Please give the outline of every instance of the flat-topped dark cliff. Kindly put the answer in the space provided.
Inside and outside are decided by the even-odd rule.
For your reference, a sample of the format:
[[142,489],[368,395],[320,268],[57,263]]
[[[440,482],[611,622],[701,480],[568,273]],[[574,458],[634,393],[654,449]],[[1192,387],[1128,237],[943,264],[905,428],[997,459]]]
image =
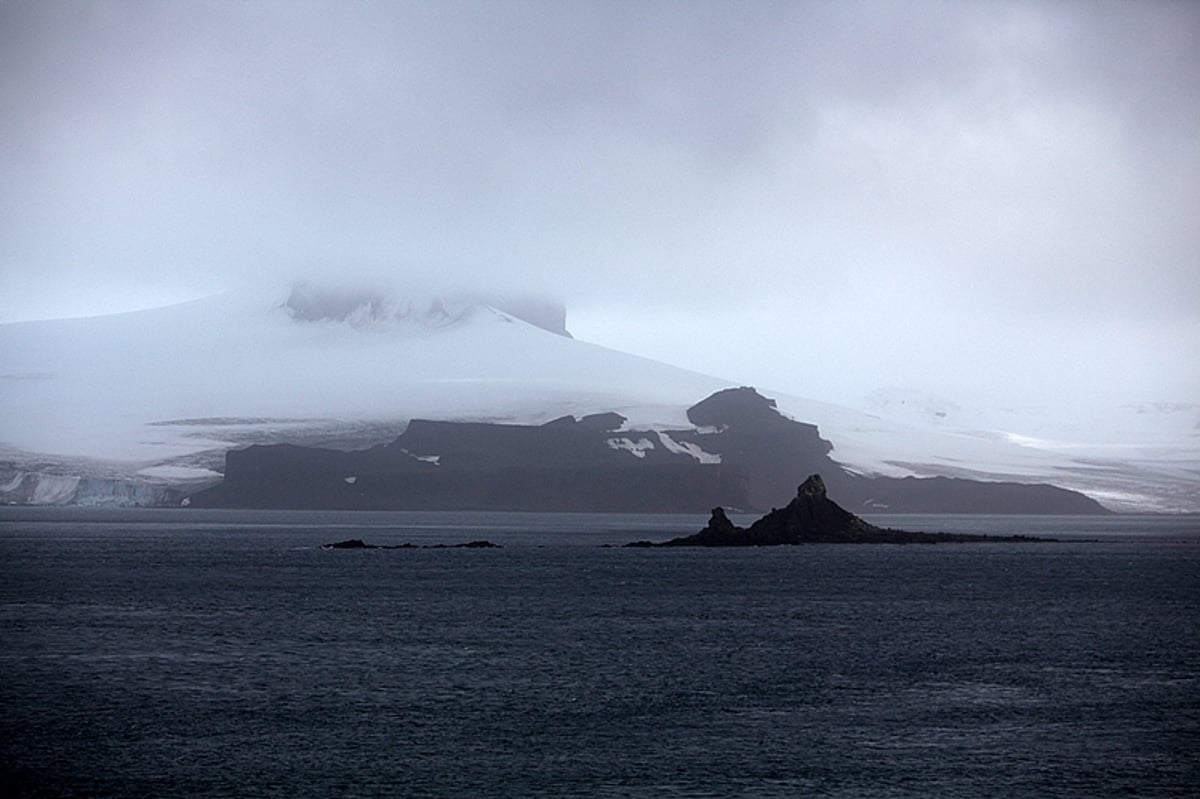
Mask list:
[[687,410],[691,428],[672,430],[628,430],[625,418],[615,413],[563,417],[541,425],[413,420],[399,437],[387,444],[353,452],[289,445],[254,446],[228,452],[223,483],[189,497],[194,507],[631,512],[700,512],[718,505],[748,511],[767,509],[776,498],[787,495],[805,474],[824,473],[830,489],[850,507],[868,511],[982,513],[1104,513],[1103,507],[1081,494],[1048,485],[1027,485],[942,478],[866,478],[848,473],[829,457],[832,447],[814,425],[795,421],[779,413],[774,402],[749,387],[719,391]]
[[811,475],[799,488],[795,497],[785,508],[774,509],[747,528],[735,526],[721,507],[714,508],[707,526],[694,535],[678,538],[656,545],[641,541],[630,546],[658,546],[669,547],[692,546],[716,547],[735,546],[768,546],[825,543],[881,543],[902,544],[1014,540],[1031,541],[1036,539],[1025,537],[1006,538],[944,533],[929,533],[880,528],[849,512],[828,498],[825,485],[820,475]]
[[280,445],[255,447],[227,452],[225,478],[221,485],[192,497],[194,507],[271,507],[357,509],[675,512],[700,510],[711,506],[710,497],[734,507],[748,507],[744,466],[692,455],[665,432],[616,430],[626,421],[616,413],[576,418],[567,416],[538,426],[413,420],[403,434],[389,444],[354,452]]

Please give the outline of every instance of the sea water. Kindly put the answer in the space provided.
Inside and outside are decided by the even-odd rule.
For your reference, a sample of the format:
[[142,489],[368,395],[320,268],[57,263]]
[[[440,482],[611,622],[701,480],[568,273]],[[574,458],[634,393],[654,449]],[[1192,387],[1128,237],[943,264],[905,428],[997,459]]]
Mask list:
[[[559,796],[599,797],[1196,796],[1200,782],[1200,525],[1195,517],[897,517],[871,520],[909,529],[1055,536],[1059,543],[815,546],[741,549],[626,549],[601,546],[692,533],[706,521],[697,516],[65,510],[0,508],[0,796],[212,797]],[[488,538],[502,549],[325,550],[319,545],[349,537],[377,544],[450,544]]]

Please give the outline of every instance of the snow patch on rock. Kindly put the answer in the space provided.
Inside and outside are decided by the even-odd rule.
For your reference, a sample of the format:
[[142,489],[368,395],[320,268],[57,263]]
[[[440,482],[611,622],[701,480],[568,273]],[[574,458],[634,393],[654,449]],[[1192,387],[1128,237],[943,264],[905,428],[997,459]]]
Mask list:
[[654,445],[649,439],[642,437],[635,442],[629,438],[611,438],[607,440],[607,444],[611,449],[628,451],[637,458],[645,458],[646,452],[655,449]]
[[138,470],[137,474],[147,477],[170,481],[213,480],[222,478],[221,473],[206,468],[171,465],[158,465]]
[[411,458],[420,462],[427,463],[437,466],[440,465],[441,455],[420,455],[412,452],[406,449],[401,449],[401,452]]
[[657,435],[664,448],[673,453],[691,456],[701,464],[721,464],[721,455],[706,452],[696,444],[691,442],[677,442],[666,433],[658,430]]

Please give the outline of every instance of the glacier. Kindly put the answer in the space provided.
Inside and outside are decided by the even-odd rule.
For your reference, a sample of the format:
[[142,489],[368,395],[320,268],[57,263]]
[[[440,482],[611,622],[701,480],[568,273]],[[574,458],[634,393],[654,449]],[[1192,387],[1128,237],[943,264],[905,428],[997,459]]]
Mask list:
[[[290,289],[229,292],[184,304],[124,314],[0,325],[0,502],[28,504],[171,504],[190,491],[219,481],[226,450],[251,444],[287,442],[350,449],[390,441],[414,418],[539,424],[563,416],[616,412],[627,418],[627,430],[690,428],[685,409],[706,396],[736,383],[571,338],[552,303],[467,294],[394,297]],[[858,409],[760,388],[791,418],[816,424],[842,466],[861,475],[966,477],[974,479],[1046,482],[1083,492],[1116,511],[1200,512],[1200,404],[1148,404],[1118,409],[1119,425],[1098,436],[1086,419],[1059,420],[1019,409],[966,410],[955,403],[896,388],[875,393]],[[643,442],[616,443],[636,449]]]

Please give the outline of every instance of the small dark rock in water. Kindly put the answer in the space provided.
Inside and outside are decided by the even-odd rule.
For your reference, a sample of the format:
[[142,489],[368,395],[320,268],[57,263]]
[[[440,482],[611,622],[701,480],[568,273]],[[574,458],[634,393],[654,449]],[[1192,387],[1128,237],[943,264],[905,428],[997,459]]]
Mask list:
[[359,539],[350,539],[334,543],[321,545],[325,549],[373,549],[380,548],[376,545],[370,545],[365,543]]
[[1034,541],[1039,539],[1021,536],[1001,537],[942,533],[928,533],[880,528],[847,511],[827,497],[825,485],[820,475],[811,475],[799,488],[796,497],[783,509],[774,509],[747,528],[736,527],[720,507],[714,508],[707,526],[694,535],[678,538],[656,545],[640,541],[627,546],[763,546],[812,543],[924,543],[990,541]]
[[409,543],[397,545],[382,545],[368,544],[359,539],[351,539],[343,541],[322,545],[322,549],[416,549],[479,548],[500,548],[500,545],[484,540],[479,540],[458,544],[442,544],[423,546],[419,546]]

